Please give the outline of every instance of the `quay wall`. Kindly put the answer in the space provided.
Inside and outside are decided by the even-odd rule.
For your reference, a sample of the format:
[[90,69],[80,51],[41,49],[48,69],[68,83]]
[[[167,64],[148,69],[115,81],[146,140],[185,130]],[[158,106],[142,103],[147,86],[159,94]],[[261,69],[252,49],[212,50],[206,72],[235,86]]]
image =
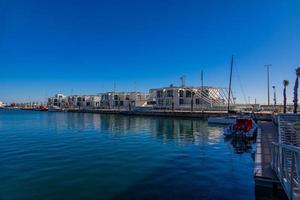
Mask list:
[[[69,112],[88,113],[109,114],[120,114],[124,115],[143,116],[152,116],[171,117],[175,117],[194,118],[207,119],[210,117],[221,117],[228,116],[228,112],[218,111],[204,111],[206,112],[196,111],[192,112],[188,111],[170,111],[154,110],[148,111],[150,110],[144,111],[131,111],[104,109],[83,110],[74,109],[70,109],[66,111]],[[271,113],[255,113],[258,120],[267,121],[272,121],[273,114]]]

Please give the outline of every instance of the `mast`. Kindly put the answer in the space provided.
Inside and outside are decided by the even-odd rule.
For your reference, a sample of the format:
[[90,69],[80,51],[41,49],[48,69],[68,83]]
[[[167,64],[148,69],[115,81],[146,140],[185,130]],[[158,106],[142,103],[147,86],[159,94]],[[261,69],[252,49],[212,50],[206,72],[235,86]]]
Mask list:
[[204,89],[203,82],[203,69],[201,72],[201,109],[203,112],[203,95],[202,97],[203,93],[203,87]]
[[231,89],[232,77],[233,63],[233,54],[232,56],[231,62],[230,75],[229,85],[228,98],[228,110],[227,108],[228,112],[229,114],[230,108],[230,103]]

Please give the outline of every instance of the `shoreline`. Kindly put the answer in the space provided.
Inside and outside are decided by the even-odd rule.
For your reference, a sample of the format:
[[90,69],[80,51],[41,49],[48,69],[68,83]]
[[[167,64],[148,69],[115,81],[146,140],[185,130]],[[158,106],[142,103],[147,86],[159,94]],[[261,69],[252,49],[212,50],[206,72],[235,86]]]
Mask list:
[[[107,114],[115,114],[133,116],[148,116],[167,117],[188,118],[195,118],[207,120],[210,117],[221,117],[228,116],[228,113],[225,111],[188,111],[174,110],[176,111],[168,110],[146,110],[132,111],[113,109],[92,109],[88,110],[78,109],[66,109],[68,110],[54,111],[57,112],[61,112],[82,113]],[[267,112],[255,112],[255,114],[258,120],[263,121],[272,121],[273,115],[273,113]],[[14,111],[15,110],[30,110],[44,112],[50,112],[48,111],[44,111],[33,109],[29,109],[13,108]]]

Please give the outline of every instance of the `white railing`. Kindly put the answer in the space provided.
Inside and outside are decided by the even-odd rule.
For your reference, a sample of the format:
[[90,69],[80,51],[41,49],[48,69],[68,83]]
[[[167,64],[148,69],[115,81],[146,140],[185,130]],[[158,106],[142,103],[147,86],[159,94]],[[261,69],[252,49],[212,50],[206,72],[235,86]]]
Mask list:
[[273,147],[272,152],[272,167],[275,172],[277,175],[289,199],[293,200],[294,199],[300,199],[300,148],[295,146],[275,143],[273,143],[272,146]]
[[300,199],[300,135],[299,130],[296,130],[295,123],[300,123],[300,115],[290,114],[282,114],[278,116],[278,142],[272,144],[272,167],[276,174],[277,174],[278,178],[282,185],[289,199]]

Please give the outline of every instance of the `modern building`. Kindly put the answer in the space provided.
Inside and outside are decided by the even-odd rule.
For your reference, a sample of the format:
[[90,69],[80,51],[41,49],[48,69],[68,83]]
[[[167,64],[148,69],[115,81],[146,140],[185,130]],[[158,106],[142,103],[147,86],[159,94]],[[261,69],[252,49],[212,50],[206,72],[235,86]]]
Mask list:
[[0,108],[5,107],[6,103],[5,105],[4,103],[0,101]]
[[[217,108],[220,109],[220,107],[226,107],[228,99],[228,89],[224,88],[213,87],[207,86],[199,87],[189,86],[191,87],[185,86],[181,86],[183,87],[171,85],[169,87],[165,87],[153,89],[150,89],[150,101],[155,102],[154,109],[164,109],[187,110],[196,110]],[[234,102],[234,98],[232,96],[231,100],[231,104],[235,103]]]
[[136,92],[109,92],[101,94],[101,107],[108,109],[123,109],[130,110],[137,107],[143,107],[147,106],[147,101],[149,97],[150,96],[146,93]]
[[65,108],[82,109],[91,109],[100,108],[101,98],[100,96],[96,95],[79,95],[65,96],[62,94],[56,94],[55,96],[48,99],[48,106],[57,106],[61,108]]
[[58,94],[57,94],[53,97],[48,98],[48,102],[47,105],[50,106],[57,106],[61,108],[64,108],[69,107],[68,98],[64,95],[60,93]]

